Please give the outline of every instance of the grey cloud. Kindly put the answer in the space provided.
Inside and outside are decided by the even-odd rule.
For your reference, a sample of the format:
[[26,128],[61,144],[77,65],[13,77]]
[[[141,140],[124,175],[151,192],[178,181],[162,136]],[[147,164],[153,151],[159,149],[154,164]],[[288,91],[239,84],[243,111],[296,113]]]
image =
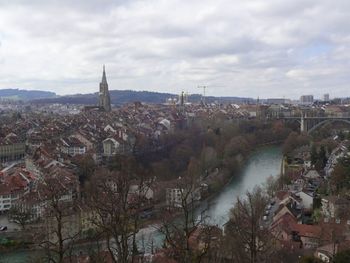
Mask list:
[[101,72],[101,64],[107,64],[107,74],[112,88],[142,89],[178,92],[185,89],[191,93],[199,91],[195,88],[198,84],[217,83],[227,87],[215,89],[216,95],[261,96],[298,96],[305,92],[319,96],[328,90],[334,96],[345,95],[344,91],[349,79],[350,29],[348,14],[350,10],[350,2],[346,0],[297,0],[291,1],[269,0],[236,1],[230,0],[195,0],[191,1],[171,0],[124,1],[100,0],[41,0],[23,1],[0,1],[0,89],[12,86],[31,88],[49,89],[61,94],[96,91]]

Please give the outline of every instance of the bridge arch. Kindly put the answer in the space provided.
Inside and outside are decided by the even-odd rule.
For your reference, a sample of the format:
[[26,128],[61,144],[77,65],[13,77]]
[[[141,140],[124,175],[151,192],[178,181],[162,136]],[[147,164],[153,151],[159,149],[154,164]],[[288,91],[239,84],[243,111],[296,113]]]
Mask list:
[[310,129],[306,132],[309,134],[316,130],[318,128],[328,123],[339,122],[337,121],[342,122],[344,122],[349,124],[350,126],[350,120],[346,119],[328,119],[324,120],[320,122],[315,125]]

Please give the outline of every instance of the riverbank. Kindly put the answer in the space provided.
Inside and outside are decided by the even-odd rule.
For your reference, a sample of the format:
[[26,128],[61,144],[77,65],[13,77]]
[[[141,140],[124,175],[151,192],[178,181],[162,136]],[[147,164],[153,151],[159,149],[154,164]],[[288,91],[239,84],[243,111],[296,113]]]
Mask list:
[[[223,177],[225,180],[221,187],[211,192],[204,196],[204,199],[202,199],[194,205],[194,209],[198,209],[199,208],[204,204],[206,204],[210,202],[219,196],[222,190],[232,183],[233,181],[238,180],[241,173],[245,166],[246,166],[249,159],[257,153],[255,152],[264,151],[264,149],[267,149],[273,147],[281,148],[281,141],[275,141],[264,144],[262,144],[258,145],[247,154],[242,161],[242,162],[234,174],[230,174],[229,176]],[[161,219],[152,219],[145,222],[142,224],[142,228],[146,228],[152,225],[158,225],[162,223]],[[181,211],[173,210],[173,218],[176,219],[180,216],[181,216]],[[220,172],[216,175],[220,176]],[[209,188],[210,190],[210,186],[209,184]]]
[[[235,177],[231,177],[221,190],[212,194],[200,202],[196,208],[195,216],[203,216],[206,218],[205,223],[222,227],[229,219],[229,213],[237,197],[242,196],[249,190],[260,184],[264,183],[269,176],[277,176],[280,171],[280,167],[282,159],[282,146],[267,146],[265,147],[260,147],[254,151],[248,156],[239,173]],[[153,247],[160,247],[162,244],[162,234],[157,231],[161,222],[159,221],[153,225],[151,225],[145,230],[150,235],[152,240],[157,240],[157,242],[152,243]],[[173,220],[179,220],[179,214],[174,214]]]

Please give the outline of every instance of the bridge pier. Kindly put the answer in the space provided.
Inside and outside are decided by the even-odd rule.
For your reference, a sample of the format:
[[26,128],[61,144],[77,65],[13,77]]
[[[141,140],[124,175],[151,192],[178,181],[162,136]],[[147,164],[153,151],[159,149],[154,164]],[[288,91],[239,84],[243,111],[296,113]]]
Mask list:
[[304,132],[307,131],[307,129],[305,119],[303,115],[301,117],[300,126],[300,130],[302,134]]

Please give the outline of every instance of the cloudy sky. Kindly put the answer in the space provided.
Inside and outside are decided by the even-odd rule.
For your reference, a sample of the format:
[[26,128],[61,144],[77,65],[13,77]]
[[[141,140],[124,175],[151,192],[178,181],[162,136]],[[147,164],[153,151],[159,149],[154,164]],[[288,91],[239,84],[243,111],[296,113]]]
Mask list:
[[317,98],[328,92],[333,97],[350,95],[350,0],[152,0],[139,1],[125,0],[0,0],[0,88],[15,88],[49,90],[61,94],[86,93],[97,91],[103,64],[105,64],[110,89],[123,89],[146,90],[178,93],[182,90],[192,93],[199,92],[198,85],[208,85],[207,94],[214,95],[260,97],[286,97],[297,98],[303,94],[314,94]]

